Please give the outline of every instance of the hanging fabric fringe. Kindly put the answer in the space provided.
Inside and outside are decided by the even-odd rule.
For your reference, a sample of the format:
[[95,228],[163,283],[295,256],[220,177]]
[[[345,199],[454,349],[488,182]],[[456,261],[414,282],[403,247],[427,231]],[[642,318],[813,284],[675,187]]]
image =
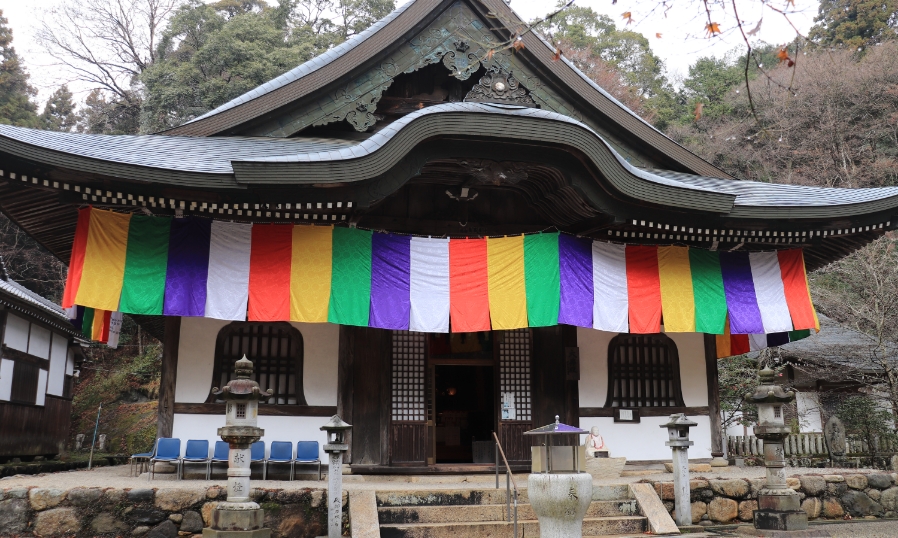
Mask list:
[[[62,306],[81,305],[95,310],[94,318],[114,311],[134,314],[207,317],[226,320],[323,322],[388,329],[434,332],[464,332],[550,326],[560,323],[614,332],[653,333],[664,332],[699,332],[718,335],[718,356],[727,356],[792,340],[820,328],[809,291],[802,251],[797,249],[768,252],[718,252],[678,246],[621,245],[554,233],[475,239],[426,238],[328,226],[228,223],[193,217],[177,218],[141,216],[86,208],[80,211]],[[90,332],[93,339],[103,341],[103,329]]]

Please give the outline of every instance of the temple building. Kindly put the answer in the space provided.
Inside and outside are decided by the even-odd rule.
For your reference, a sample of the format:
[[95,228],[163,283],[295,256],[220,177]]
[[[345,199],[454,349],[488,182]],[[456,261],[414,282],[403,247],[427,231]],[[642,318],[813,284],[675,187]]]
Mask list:
[[64,306],[81,305],[102,316],[115,311],[130,314],[164,341],[158,435],[214,440],[224,407],[209,391],[231,379],[234,361],[245,354],[255,363],[255,380],[275,394],[259,408],[266,441],[323,440],[319,428],[334,412],[353,425],[348,459],[354,472],[456,472],[490,461],[493,431],[515,464],[525,466],[531,453],[522,432],[555,421],[600,431],[612,455],[645,461],[670,459],[661,424],[676,411],[697,422],[690,457],[707,458],[722,450],[717,383],[717,357],[797,339],[818,328],[805,275],[896,228],[898,188],[844,190],[740,181],[686,150],[625,108],[532,32],[520,37],[523,47],[490,48],[508,41],[520,20],[502,0],[412,0],[351,40],[178,128],[148,136],[113,136],[49,132],[0,125],[0,209],[70,267]]

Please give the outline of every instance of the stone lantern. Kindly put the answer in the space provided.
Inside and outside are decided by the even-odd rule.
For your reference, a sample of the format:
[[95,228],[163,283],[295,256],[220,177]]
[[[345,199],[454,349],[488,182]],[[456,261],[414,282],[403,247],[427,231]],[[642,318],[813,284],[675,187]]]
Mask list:
[[794,400],[795,392],[785,391],[775,380],[775,372],[767,367],[760,371],[760,384],[754,392],[746,395],[747,401],[756,404],[758,409],[758,423],[754,428],[755,436],[763,440],[763,445],[767,479],[766,486],[759,491],[758,500],[759,509],[754,511],[754,525],[756,529],[787,531],[808,529],[807,515],[800,507],[800,495],[787,485],[784,468],[785,464],[783,442],[790,433],[790,428],[785,425],[783,407]]
[[[585,447],[579,443],[579,435],[590,433],[579,428],[560,423],[557,415],[555,423],[525,432],[524,435],[536,435],[543,436],[542,446],[532,446],[532,472],[528,478],[528,495],[531,506],[539,521],[541,538],[581,538],[583,519],[592,500],[593,480],[592,475],[584,472],[585,464]],[[564,446],[563,441],[573,435],[575,440],[574,444]],[[553,440],[562,440],[561,444]]]
[[203,529],[204,538],[212,537],[225,538],[270,538],[270,529],[263,529],[264,512],[259,505],[250,499],[250,477],[251,445],[264,435],[264,430],[257,427],[259,402],[271,397],[272,391],[263,392],[257,383],[251,379],[253,372],[253,363],[245,357],[235,362],[236,379],[232,380],[220,390],[213,387],[212,393],[222,398],[226,405],[226,425],[217,431],[218,435],[229,444],[228,489],[227,501],[219,503],[212,511],[210,528]]
[[689,440],[689,428],[697,426],[696,422],[690,421],[683,413],[670,415],[668,423],[659,426],[668,429],[669,439],[665,445],[671,447],[673,470],[676,519],[677,526],[687,526],[692,524],[692,513],[690,499],[689,467],[688,458],[688,447],[695,443]]
[[329,455],[328,482],[328,538],[339,538],[342,534],[342,465],[343,453],[349,449],[345,434],[353,427],[341,419],[337,414],[319,429],[327,433],[327,443],[323,448]]

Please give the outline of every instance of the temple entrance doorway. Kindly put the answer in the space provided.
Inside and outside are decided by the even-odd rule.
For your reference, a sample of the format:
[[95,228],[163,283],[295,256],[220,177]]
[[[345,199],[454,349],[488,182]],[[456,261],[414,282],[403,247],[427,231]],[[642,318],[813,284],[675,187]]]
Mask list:
[[434,365],[434,414],[435,418],[434,431],[434,458],[436,464],[453,463],[491,463],[492,455],[492,433],[495,429],[496,412],[494,384],[494,364],[476,366],[452,364]]
[[521,434],[531,428],[531,329],[467,333],[429,334],[404,331],[391,331],[391,406],[389,434],[390,465],[403,467],[477,465],[492,465],[495,452],[492,432],[496,432],[510,461],[529,461],[529,444]]

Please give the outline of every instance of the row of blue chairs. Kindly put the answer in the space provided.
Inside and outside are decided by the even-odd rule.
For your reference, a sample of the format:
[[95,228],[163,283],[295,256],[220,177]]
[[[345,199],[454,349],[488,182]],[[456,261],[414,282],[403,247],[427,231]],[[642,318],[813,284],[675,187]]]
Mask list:
[[[153,451],[145,453],[131,455],[132,471],[134,463],[146,462],[149,466],[150,479],[154,478],[155,463],[160,462],[170,463],[177,466],[178,480],[183,479],[183,465],[190,463],[204,463],[206,467],[206,480],[211,479],[212,463],[229,462],[229,444],[223,441],[216,441],[213,452],[210,457],[209,440],[187,440],[184,457],[180,455],[181,449],[181,440],[177,438],[160,438],[154,444]],[[263,463],[263,480],[267,479],[267,472],[270,464],[290,464],[290,480],[294,480],[296,464],[318,464],[318,480],[321,480],[321,462],[319,452],[319,443],[315,441],[297,441],[295,456],[292,443],[284,441],[272,441],[268,458],[265,457],[265,441],[257,441],[251,445],[251,463]]]

